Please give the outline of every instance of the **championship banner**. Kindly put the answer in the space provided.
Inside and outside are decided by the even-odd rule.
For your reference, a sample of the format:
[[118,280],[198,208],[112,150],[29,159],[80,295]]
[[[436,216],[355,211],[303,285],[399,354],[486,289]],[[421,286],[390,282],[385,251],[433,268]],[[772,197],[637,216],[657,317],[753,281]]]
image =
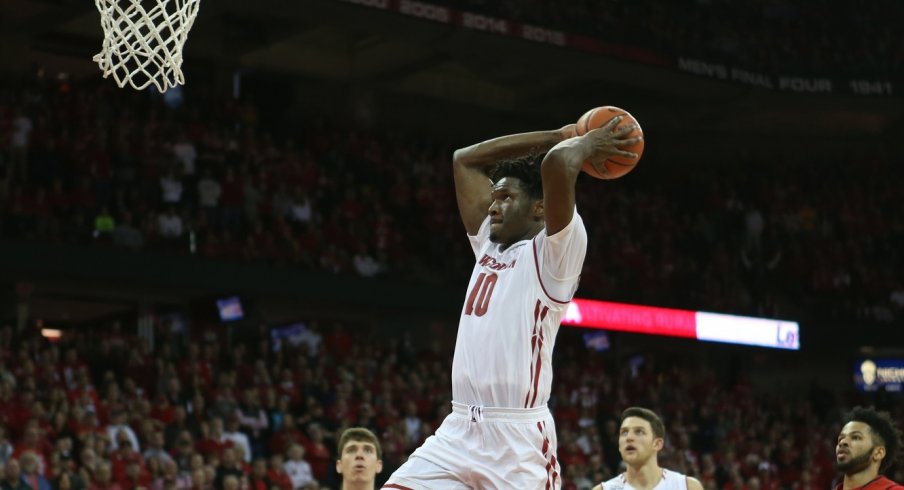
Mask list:
[[806,77],[790,75],[774,75],[766,73],[748,70],[738,67],[696,59],[686,58],[678,58],[676,67],[681,71],[710,78],[753,86],[766,89],[788,92],[816,94],[837,94],[887,97],[896,95],[896,83],[886,79],[843,79],[827,77]]
[[401,14],[430,21],[516,38],[662,67],[700,76],[758,87],[770,90],[812,94],[834,94],[881,97],[896,97],[903,87],[901,82],[885,79],[844,79],[828,77],[805,77],[792,74],[778,75],[765,73],[711,61],[680,57],[675,59],[646,48],[604,42],[594,38],[526,24],[413,0],[337,0],[343,2]]

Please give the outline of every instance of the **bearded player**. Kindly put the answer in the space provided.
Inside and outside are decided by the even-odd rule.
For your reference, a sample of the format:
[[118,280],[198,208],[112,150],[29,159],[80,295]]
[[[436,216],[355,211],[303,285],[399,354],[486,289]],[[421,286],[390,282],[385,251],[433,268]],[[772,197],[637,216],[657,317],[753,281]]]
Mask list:
[[838,437],[836,447],[836,469],[843,474],[843,479],[834,490],[904,490],[903,486],[881,475],[897,460],[902,441],[902,435],[889,414],[870,408],[855,407],[847,417],[848,422],[844,425]]

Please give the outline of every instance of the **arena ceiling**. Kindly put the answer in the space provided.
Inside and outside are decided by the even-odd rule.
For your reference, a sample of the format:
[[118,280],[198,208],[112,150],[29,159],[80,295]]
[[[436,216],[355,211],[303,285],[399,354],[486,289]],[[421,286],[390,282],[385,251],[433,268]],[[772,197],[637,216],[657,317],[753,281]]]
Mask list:
[[[902,99],[785,94],[734,83],[719,82],[671,70],[488,34],[344,3],[337,0],[255,0],[202,0],[199,15],[186,46],[186,64],[205,63],[241,70],[255,70],[337,85],[354,85],[412,100],[432,100],[454,107],[463,107],[536,120],[570,120],[590,107],[616,101],[662,135],[679,139],[707,130],[740,137],[767,135],[785,141],[807,135],[836,143],[863,137],[893,139],[902,133]],[[2,52],[8,67],[42,66],[77,77],[98,76],[99,72],[91,57],[101,46],[100,14],[89,0],[4,0],[0,5]]]

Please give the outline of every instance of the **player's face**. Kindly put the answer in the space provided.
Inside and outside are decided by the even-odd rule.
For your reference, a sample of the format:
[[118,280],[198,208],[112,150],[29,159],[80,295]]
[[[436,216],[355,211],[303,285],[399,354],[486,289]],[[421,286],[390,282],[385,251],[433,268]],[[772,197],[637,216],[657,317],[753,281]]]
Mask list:
[[509,177],[503,177],[492,188],[492,202],[488,211],[491,223],[490,228],[490,240],[495,243],[510,245],[522,239],[532,238],[532,231],[536,224],[535,215],[537,201],[528,195],[520,179]]
[[339,459],[336,464],[336,470],[342,477],[345,482],[373,482],[375,479],[375,475],[382,471],[382,461],[378,459],[377,452],[375,445],[369,442],[352,440],[347,443],[343,449]]
[[656,454],[663,448],[663,439],[655,436],[648,421],[638,417],[627,417],[622,423],[619,434],[619,451],[626,464],[633,466],[641,466],[647,463],[652,458],[656,458]]
[[873,441],[872,432],[869,426],[863,422],[851,421],[844,426],[838,437],[836,448],[836,470],[846,474],[855,474],[867,469],[873,463],[875,458],[879,457],[878,461],[881,461],[881,457],[878,453],[877,448]]

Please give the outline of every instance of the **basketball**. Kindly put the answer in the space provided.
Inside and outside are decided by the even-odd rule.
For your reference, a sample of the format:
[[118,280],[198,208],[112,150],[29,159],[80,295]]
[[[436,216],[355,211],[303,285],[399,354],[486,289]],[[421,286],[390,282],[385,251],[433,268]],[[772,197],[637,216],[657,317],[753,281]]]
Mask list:
[[[602,162],[584,162],[582,171],[598,179],[609,180],[621,177],[633,170],[641,157],[644,147],[644,139],[630,146],[620,147],[620,149],[638,154],[636,158],[632,158],[616,155],[609,158]],[[636,119],[629,113],[623,109],[612,106],[600,106],[592,109],[583,114],[577,121],[575,129],[577,135],[581,136],[591,130],[606,125],[612,118],[620,115],[625,117],[615,126],[616,129],[627,125],[634,125],[638,127],[624,137],[634,137],[644,135]]]

